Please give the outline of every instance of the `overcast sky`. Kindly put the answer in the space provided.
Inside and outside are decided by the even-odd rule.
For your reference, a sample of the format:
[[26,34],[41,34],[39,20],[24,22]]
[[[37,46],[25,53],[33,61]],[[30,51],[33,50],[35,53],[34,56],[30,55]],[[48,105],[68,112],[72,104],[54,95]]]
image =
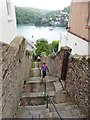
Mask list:
[[43,9],[52,10],[61,10],[65,7],[69,6],[70,4],[71,0],[12,0],[16,6],[23,7],[31,7]]

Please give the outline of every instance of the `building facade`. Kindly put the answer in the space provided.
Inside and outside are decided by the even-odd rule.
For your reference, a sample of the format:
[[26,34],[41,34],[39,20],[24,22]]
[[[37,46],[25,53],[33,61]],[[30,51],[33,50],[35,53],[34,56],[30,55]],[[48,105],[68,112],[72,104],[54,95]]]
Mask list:
[[90,0],[72,0],[70,9],[70,13],[68,25],[67,40],[66,39],[67,43],[67,47],[68,45],[71,49],[72,47],[72,54],[85,55],[90,55],[90,50],[89,52],[90,44]]
[[16,27],[16,21],[15,12],[15,8],[12,2],[10,1],[12,0],[0,0],[0,41],[2,41],[6,43],[10,43],[15,37],[17,33],[16,30],[17,32]]

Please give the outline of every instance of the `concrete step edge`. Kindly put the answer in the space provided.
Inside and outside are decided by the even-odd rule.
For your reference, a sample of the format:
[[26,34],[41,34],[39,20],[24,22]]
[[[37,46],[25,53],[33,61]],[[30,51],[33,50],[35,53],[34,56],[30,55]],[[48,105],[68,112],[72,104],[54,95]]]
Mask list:
[[[57,107],[65,107],[72,106],[76,106],[77,108],[77,105],[72,102],[68,102],[64,103],[59,103],[54,105]],[[53,107],[50,103],[49,107]]]
[[54,82],[55,91],[58,92],[63,90],[61,83],[59,81],[55,81],[57,82]]
[[[26,84],[39,83],[41,83],[42,77],[41,80],[36,80],[26,81]],[[47,80],[47,82],[55,82],[57,80]]]
[[[47,74],[46,79],[51,79],[49,80],[54,79],[60,80],[59,79],[59,77],[53,76],[48,75],[50,76],[48,76]],[[40,78],[42,76],[37,76],[39,77],[28,77],[28,79],[36,78]]]
[[[61,118],[66,118],[70,119],[73,118],[71,119],[76,118],[77,119],[82,118],[86,118],[86,116],[84,115],[75,115],[71,114],[69,115],[64,113],[64,116],[63,113],[64,112],[60,113]],[[59,115],[58,117],[57,112],[51,112],[52,114],[52,116],[50,117],[55,118],[59,118]],[[67,111],[66,110],[66,112],[67,112]]]
[[[18,110],[19,109],[26,110],[41,110],[39,109],[44,110],[46,109],[46,105],[42,105],[34,106],[27,105],[25,106],[19,106]],[[48,110],[49,112],[49,107]]]
[[[33,97],[31,98],[36,97],[41,97],[45,96],[45,93],[43,92],[36,92],[34,93],[22,93],[22,98],[29,97]],[[51,96],[55,96],[55,92],[54,91],[50,91],[49,94]]]

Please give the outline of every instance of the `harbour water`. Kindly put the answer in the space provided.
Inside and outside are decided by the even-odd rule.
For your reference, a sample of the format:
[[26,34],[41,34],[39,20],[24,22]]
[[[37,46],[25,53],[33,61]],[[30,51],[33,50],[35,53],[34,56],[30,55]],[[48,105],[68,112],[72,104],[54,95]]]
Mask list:
[[44,38],[49,42],[47,43],[50,43],[54,40],[60,40],[60,35],[62,34],[66,34],[66,29],[62,27],[49,27],[51,26],[43,27],[44,26],[39,27],[27,25],[18,25],[17,28],[17,33],[18,35],[22,35],[27,39],[31,41],[36,42],[37,39]]

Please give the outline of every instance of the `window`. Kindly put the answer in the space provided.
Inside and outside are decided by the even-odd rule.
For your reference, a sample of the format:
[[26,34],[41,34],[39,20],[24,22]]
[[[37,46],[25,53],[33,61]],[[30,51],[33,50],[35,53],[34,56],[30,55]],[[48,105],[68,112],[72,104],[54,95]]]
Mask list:
[[75,46],[77,46],[77,43],[75,43]]
[[11,5],[10,0],[6,0],[7,13],[8,17],[8,21],[12,21],[12,17],[11,10]]
[[89,29],[90,29],[90,17],[89,15],[87,22],[86,28]]
[[89,15],[88,22],[88,26],[90,26],[90,17]]

